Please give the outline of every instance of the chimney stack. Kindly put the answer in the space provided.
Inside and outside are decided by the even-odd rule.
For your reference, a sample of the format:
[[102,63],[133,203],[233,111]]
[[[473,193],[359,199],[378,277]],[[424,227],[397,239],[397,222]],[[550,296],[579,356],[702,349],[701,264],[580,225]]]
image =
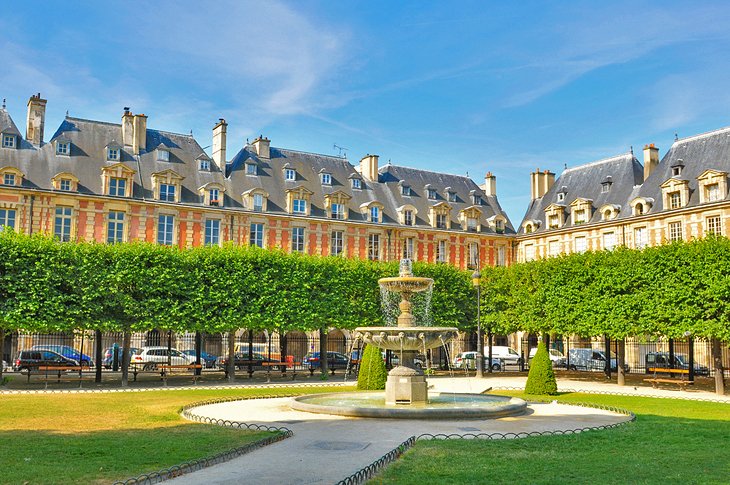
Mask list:
[[143,114],[134,115],[134,127],[133,148],[133,152],[135,155],[139,155],[141,151],[146,151],[146,146],[147,116]]
[[40,93],[36,95],[32,95],[29,100],[27,106],[26,140],[36,146],[42,145],[44,136],[45,113],[47,100],[41,98]]
[[485,183],[481,188],[483,189],[485,196],[496,196],[496,176],[490,172],[487,172],[485,176]]
[[534,200],[543,197],[550,189],[554,183],[555,179],[555,174],[547,170],[542,171],[542,173],[538,167],[535,172],[531,173],[531,199]]
[[379,156],[368,154],[360,160],[360,172],[363,178],[369,181],[378,182],[378,162]]
[[643,150],[644,154],[644,180],[645,182],[655,168],[659,165],[659,149],[653,144],[645,145]]
[[268,138],[264,138],[262,134],[257,138],[252,143],[257,154],[259,158],[270,159],[270,141]]
[[220,170],[225,173],[225,172],[227,141],[227,123],[222,117],[213,129],[212,154],[213,160]]
[[134,141],[134,117],[129,107],[124,107],[121,125],[122,135],[122,146],[132,148]]

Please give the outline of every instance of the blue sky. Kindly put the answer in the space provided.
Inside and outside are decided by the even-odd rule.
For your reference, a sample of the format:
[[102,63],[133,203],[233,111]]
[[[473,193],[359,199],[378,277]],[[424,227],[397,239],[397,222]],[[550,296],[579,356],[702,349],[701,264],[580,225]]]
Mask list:
[[499,199],[514,224],[519,223],[529,201],[529,172],[537,167],[555,171],[628,151],[632,144],[640,160],[643,144],[654,142],[664,154],[674,139],[730,125],[730,6],[725,2],[550,2],[377,2],[109,1],[54,2],[29,0],[5,3],[0,22],[0,92],[17,124],[24,125],[26,98],[38,91],[48,99],[46,140],[52,135],[67,110],[74,116],[118,122],[124,105],[149,116],[150,128],[193,133],[203,146],[211,144],[211,128],[220,116],[229,121],[229,158],[249,139],[263,133],[276,146],[335,155],[334,143],[345,148],[352,164],[368,153],[380,154],[381,162],[468,175],[480,183],[487,170],[496,173]]

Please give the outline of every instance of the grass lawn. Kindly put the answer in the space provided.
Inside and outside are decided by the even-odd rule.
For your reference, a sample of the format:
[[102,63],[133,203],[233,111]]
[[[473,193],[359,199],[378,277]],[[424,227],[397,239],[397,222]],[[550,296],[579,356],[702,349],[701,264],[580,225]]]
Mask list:
[[570,436],[553,436],[501,441],[468,440],[438,441],[421,441],[370,483],[399,484],[436,483],[443,484],[487,483],[491,484],[604,483],[622,483],[649,484],[730,483],[730,448],[727,444],[730,434],[730,404],[712,403],[677,400],[581,394],[566,394],[556,398],[562,402],[586,402],[614,406],[631,410],[637,415],[637,421],[613,430],[592,432]]
[[0,397],[0,461],[2,465],[0,483],[49,483],[107,483],[168,467],[188,460],[200,458],[243,445],[270,435],[266,432],[250,432],[190,422],[181,418],[177,412],[185,404],[214,398],[282,394],[302,394],[319,392],[342,391],[342,387],[334,389],[324,388],[186,390],[98,394],[5,395]]

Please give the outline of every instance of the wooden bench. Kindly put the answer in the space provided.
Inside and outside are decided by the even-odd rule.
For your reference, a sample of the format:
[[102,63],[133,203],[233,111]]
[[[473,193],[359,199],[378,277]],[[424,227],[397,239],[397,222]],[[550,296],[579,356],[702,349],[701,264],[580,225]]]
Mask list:
[[[32,375],[43,376],[46,389],[49,381],[49,377],[53,378],[55,376],[56,383],[65,382],[79,382],[79,386],[80,388],[83,380],[91,379],[92,377],[83,375],[82,371],[80,366],[56,366],[41,365],[37,366],[28,367],[27,380],[29,384]],[[73,372],[73,374],[69,376],[68,372]]]
[[195,385],[200,376],[195,371],[203,368],[203,364],[158,364],[157,367],[159,369],[161,378],[167,386],[167,379],[172,376],[190,376],[186,373],[173,373],[174,370],[183,371],[192,371],[192,380]]
[[[660,367],[651,367],[646,370],[654,375],[653,377],[644,379],[645,382],[650,382],[654,388],[658,388],[658,384],[674,384],[680,386],[681,390],[685,390],[688,385],[693,385],[695,382],[684,378],[689,375],[689,370],[687,369],[664,368]],[[657,374],[668,374],[670,378],[658,378]],[[670,376],[680,376],[679,380]]]

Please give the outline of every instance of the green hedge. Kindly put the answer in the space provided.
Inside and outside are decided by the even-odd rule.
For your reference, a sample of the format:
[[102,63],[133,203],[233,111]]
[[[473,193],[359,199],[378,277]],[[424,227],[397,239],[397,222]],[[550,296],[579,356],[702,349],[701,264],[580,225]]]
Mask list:
[[371,345],[366,345],[364,349],[359,369],[358,377],[357,388],[363,390],[384,390],[387,378],[387,369],[380,349]]
[[557,395],[557,383],[547,348],[544,342],[540,342],[534,357],[530,363],[528,378],[526,382],[525,393],[532,395]]

